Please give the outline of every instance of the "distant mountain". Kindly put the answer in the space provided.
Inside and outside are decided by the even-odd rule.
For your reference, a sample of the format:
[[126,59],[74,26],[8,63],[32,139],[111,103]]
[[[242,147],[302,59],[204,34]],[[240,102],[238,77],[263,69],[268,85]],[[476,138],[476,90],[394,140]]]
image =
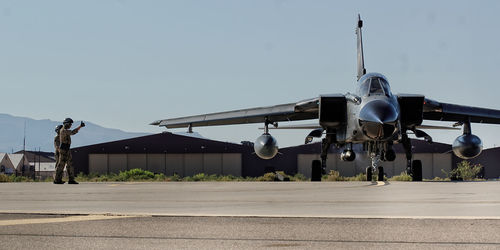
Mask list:
[[[23,149],[24,126],[26,122],[26,150],[36,150],[40,147],[42,151],[53,152],[53,142],[55,134],[54,128],[62,122],[47,120],[35,120],[30,118],[18,117],[6,114],[0,114],[0,152],[15,152]],[[87,126],[72,138],[72,147],[88,145],[110,141],[125,139],[147,135],[149,133],[133,133],[115,129],[105,128],[90,122],[85,122]]]

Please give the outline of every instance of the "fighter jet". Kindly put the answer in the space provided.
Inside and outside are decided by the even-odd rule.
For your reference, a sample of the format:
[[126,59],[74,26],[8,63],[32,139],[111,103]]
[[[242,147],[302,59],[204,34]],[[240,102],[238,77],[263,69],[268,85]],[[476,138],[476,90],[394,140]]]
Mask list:
[[[394,161],[396,157],[393,145],[400,142],[405,149],[407,164],[407,172],[412,176],[414,181],[422,181],[422,161],[412,161],[412,148],[409,133],[432,143],[432,138],[423,129],[445,129],[462,126],[464,131],[453,143],[452,148],[455,155],[464,159],[470,159],[479,155],[483,148],[481,139],[471,132],[471,123],[479,123],[500,124],[500,110],[458,105],[440,102],[430,99],[423,95],[393,94],[387,78],[379,73],[367,73],[364,64],[362,33],[363,22],[359,15],[356,28],[357,42],[357,80],[355,93],[321,95],[317,97],[293,103],[231,111],[160,120],[150,123],[154,125],[169,128],[178,128],[187,127],[190,133],[193,127],[252,123],[263,123],[265,132],[255,140],[254,147],[255,152],[261,159],[272,159],[278,152],[277,140],[269,133],[270,127],[286,129],[313,129],[305,138],[305,144],[309,143],[315,138],[322,138],[321,160],[312,161],[312,180],[319,180],[326,167],[327,153],[332,145],[344,150],[340,157],[342,161],[353,161],[356,157],[352,144],[361,144],[373,163],[366,168],[367,179],[371,180],[374,171],[378,171],[378,179],[383,181],[383,167],[379,166],[381,161]],[[298,121],[299,120],[317,120],[316,124],[278,127],[278,122]],[[456,122],[453,127],[430,126],[422,125],[424,120]]]

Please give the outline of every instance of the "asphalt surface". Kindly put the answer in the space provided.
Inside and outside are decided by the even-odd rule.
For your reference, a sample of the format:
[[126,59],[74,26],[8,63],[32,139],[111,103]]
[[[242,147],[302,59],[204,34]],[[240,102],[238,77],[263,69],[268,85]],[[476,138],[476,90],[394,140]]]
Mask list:
[[326,182],[320,183],[302,182],[298,183],[234,182],[196,182],[192,183],[83,183],[79,185],[55,185],[51,183],[0,183],[0,212],[21,213],[88,214],[120,214],[204,216],[264,216],[287,217],[335,217],[376,218],[500,218],[500,182],[423,182],[419,183],[405,182],[377,183],[353,182]]
[[[98,220],[60,223],[26,224],[11,226],[0,226],[0,240],[2,249],[52,249],[56,248],[79,249],[263,249],[267,248],[294,249],[361,249],[365,248],[376,249],[500,249],[500,220],[468,220],[442,219],[352,219],[330,218],[279,218],[237,217],[134,217],[132,218],[116,218],[108,220]],[[4,214],[0,220],[10,220],[10,215]]]
[[81,249],[320,249],[483,249],[500,249],[500,182],[430,183],[408,183],[404,182],[378,183],[351,182],[345,183],[225,183],[216,182],[212,183],[83,183],[79,185],[55,185],[48,183],[0,183],[0,249],[41,249],[58,248]]

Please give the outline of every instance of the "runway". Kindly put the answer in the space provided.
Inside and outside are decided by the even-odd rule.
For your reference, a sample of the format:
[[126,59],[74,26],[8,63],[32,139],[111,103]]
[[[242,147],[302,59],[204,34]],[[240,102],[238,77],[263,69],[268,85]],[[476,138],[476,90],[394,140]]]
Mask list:
[[32,249],[62,247],[80,249],[243,249],[268,248],[302,249],[306,248],[323,249],[341,248],[346,249],[373,248],[378,249],[419,249],[423,248],[440,249],[500,249],[500,182],[424,182],[420,183],[402,182],[380,183],[348,182],[313,183],[307,182],[294,183],[236,182],[204,182],[200,183],[83,183],[79,185],[54,185],[50,183],[0,183],[0,249]]
[[407,182],[375,183],[353,182],[325,182],[321,183],[301,182],[275,183],[271,182],[199,182],[183,183],[83,183],[79,185],[56,185],[49,183],[8,183],[0,184],[0,195],[2,199],[0,206],[0,212],[7,213],[97,214],[183,216],[246,216],[269,217],[310,217],[333,218],[469,218],[500,219],[500,182],[425,182],[417,183]]

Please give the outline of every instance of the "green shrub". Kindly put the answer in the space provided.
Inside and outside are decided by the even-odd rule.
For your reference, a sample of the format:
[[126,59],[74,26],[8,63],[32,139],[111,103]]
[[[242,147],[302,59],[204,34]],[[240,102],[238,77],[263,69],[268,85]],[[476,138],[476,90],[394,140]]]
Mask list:
[[0,174],[0,182],[10,182],[10,180],[9,176],[4,174]]
[[310,179],[306,177],[302,174],[298,173],[296,174],[289,179],[292,181],[307,181]]
[[[277,181],[279,180],[284,181],[290,181],[291,177],[288,175],[283,171],[276,171],[275,174],[276,172],[275,179]],[[281,177],[282,179],[279,178]]]
[[[366,181],[367,179],[367,178],[366,174],[362,173],[359,173],[358,175],[351,177],[346,177],[345,176],[344,181]],[[372,176],[372,180],[374,177],[375,176]]]
[[342,176],[340,176],[340,173],[338,171],[332,170],[326,175],[322,176],[322,180],[327,181],[343,181],[346,179]]
[[454,169],[449,172],[448,177],[453,176],[454,176],[458,179],[461,179],[465,181],[473,180],[477,179],[477,175],[481,172],[482,167],[481,164],[477,164],[473,165],[468,161],[463,161],[457,164],[457,168]]
[[258,181],[258,178],[260,177],[252,177],[246,176],[248,177],[234,177],[238,180],[236,181],[242,181],[253,182]]
[[23,176],[17,176],[11,175],[9,178],[11,182],[32,182],[33,180],[33,179]]
[[81,182],[89,181],[89,179],[90,175],[86,176],[88,175],[86,175],[82,172],[79,172],[81,173],[77,173],[79,174],[75,177],[76,181]]
[[401,172],[400,175],[396,175],[388,179],[390,181],[412,181],[412,177],[404,171],[405,172]]
[[366,181],[366,175],[363,173],[359,173],[358,175],[350,177],[341,176],[339,172],[334,170],[331,170],[328,175],[326,175],[322,176],[322,180],[325,181]]
[[437,176],[432,179],[424,179],[424,181],[449,181],[452,179],[448,178],[444,178],[438,177]]
[[55,179],[51,176],[48,176],[50,177],[45,177],[47,178],[43,179],[43,182],[53,182],[54,180]]
[[173,181],[175,182],[182,181],[182,179],[178,174],[174,174],[173,176],[166,177],[165,180],[168,181]]
[[257,179],[255,180],[260,181],[274,181],[276,177],[275,173],[269,172],[271,173],[267,173],[263,175],[265,176],[257,177]]
[[155,174],[149,171],[137,168],[126,171],[120,171],[120,172],[116,178],[108,178],[110,179],[114,179],[117,181],[128,181],[147,180],[151,180],[155,178]]
[[217,181],[218,178],[217,175],[207,175],[203,173],[200,173],[193,176],[188,176],[184,178],[184,181],[192,181],[196,182],[203,181]]
[[158,174],[155,174],[154,176],[154,180],[157,181],[164,181],[166,180],[166,176],[162,173]]
[[219,181],[238,181],[241,179],[238,177],[236,177],[232,175],[229,175],[225,176],[220,176]]

